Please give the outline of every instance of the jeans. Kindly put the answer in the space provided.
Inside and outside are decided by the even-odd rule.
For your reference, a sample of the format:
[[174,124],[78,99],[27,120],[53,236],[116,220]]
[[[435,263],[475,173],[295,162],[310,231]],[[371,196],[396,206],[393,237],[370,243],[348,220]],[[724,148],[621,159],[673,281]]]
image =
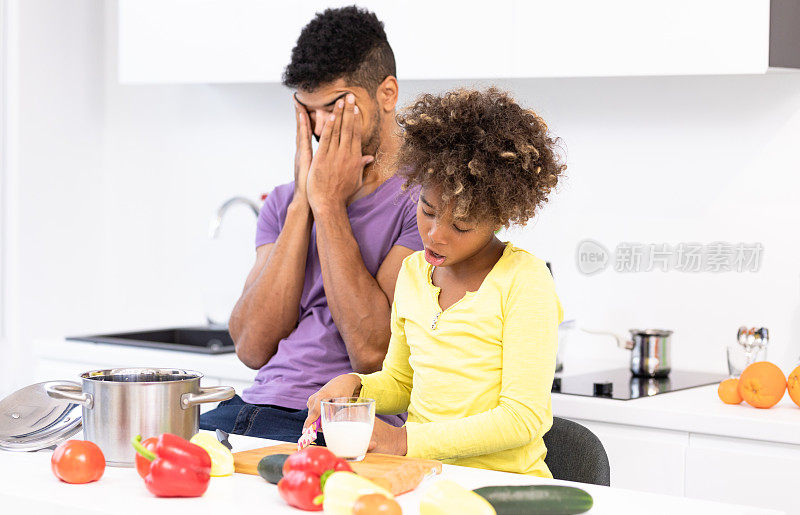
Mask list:
[[[220,429],[228,433],[291,442],[296,442],[302,434],[303,424],[308,414],[308,410],[298,410],[270,405],[258,405],[246,403],[236,394],[232,399],[220,402],[217,408],[200,415],[200,428],[206,430]],[[324,438],[320,431],[317,438],[316,443],[324,446]]]

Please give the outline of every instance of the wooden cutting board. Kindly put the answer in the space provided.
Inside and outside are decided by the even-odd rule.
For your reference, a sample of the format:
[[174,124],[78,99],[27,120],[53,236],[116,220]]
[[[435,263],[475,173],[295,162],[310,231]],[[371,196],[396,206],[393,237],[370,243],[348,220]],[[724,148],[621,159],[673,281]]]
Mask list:
[[[350,462],[353,471],[362,476],[389,490],[394,495],[399,495],[415,489],[426,476],[441,473],[442,463],[438,461],[373,453],[368,453],[361,462]],[[258,475],[257,468],[258,462],[265,456],[275,454],[291,454],[297,451],[297,444],[289,443],[233,453],[236,473]]]

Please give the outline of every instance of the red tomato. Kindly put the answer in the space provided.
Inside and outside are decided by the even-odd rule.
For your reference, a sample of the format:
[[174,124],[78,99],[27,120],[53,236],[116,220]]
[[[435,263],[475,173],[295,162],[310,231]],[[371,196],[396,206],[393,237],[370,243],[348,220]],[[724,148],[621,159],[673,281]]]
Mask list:
[[381,494],[376,493],[374,494],[369,494],[359,497],[353,507],[352,515],[402,515],[402,509],[394,499],[390,499]]
[[75,484],[80,484],[92,482],[101,478],[105,469],[105,458],[100,448],[94,442],[79,440],[70,440],[63,443],[56,448],[51,458],[51,468],[56,477],[65,482]]
[[[135,452],[135,464],[138,474],[143,478],[149,474],[150,468],[152,462],[137,452]],[[155,453],[155,449],[157,441],[156,436],[143,441],[142,444],[146,449]]]

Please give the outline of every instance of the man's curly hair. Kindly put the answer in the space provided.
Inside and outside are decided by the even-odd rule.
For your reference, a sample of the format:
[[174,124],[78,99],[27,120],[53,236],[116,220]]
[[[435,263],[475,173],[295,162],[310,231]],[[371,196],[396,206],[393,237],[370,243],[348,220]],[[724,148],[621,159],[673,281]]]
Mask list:
[[363,87],[373,96],[378,86],[388,76],[396,76],[395,58],[387,39],[383,24],[373,12],[353,6],[327,9],[317,15],[303,28],[291,55],[291,61],[283,73],[283,84],[291,88],[298,88],[312,92],[320,86],[343,77],[348,84]]
[[518,105],[508,93],[493,87],[484,91],[458,89],[440,95],[423,94],[398,114],[397,120],[404,133],[404,139],[398,155],[398,168],[406,178],[405,189],[418,184],[423,187],[441,187],[443,203],[453,206],[454,217],[467,217],[507,227],[512,224],[524,225],[547,199],[566,167],[557,152],[559,140],[551,135],[544,120],[535,113]]

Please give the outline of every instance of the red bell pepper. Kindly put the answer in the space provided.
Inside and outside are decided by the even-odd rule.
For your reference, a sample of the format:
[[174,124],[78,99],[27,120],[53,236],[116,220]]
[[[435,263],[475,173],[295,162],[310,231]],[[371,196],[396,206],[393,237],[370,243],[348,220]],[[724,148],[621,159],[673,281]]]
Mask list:
[[[151,463],[151,461],[142,455],[137,453],[135,457],[135,466],[140,477],[145,478],[149,474]],[[157,440],[154,436],[141,442],[141,445],[151,452],[155,451]]]
[[146,487],[150,492],[159,497],[198,497],[203,495],[207,489],[210,480],[211,460],[207,452],[202,448],[176,435],[165,433],[157,438],[154,451],[149,450],[142,445],[140,436],[135,437],[132,442],[134,447],[140,455],[151,461],[150,470],[144,478]]
[[283,466],[283,477],[278,483],[278,490],[282,498],[291,506],[308,511],[321,511],[323,507],[320,500],[325,481],[329,475],[336,471],[353,471],[345,460],[337,457],[325,447],[311,446],[289,456]]

